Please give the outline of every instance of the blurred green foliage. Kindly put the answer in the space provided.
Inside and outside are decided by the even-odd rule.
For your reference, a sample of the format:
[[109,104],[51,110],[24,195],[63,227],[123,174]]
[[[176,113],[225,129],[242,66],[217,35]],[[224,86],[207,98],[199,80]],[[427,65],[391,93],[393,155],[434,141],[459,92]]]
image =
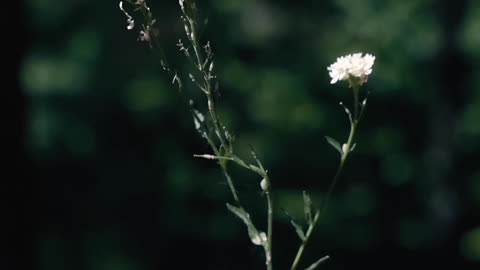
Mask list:
[[[299,243],[284,210],[299,218],[303,215],[302,190],[309,190],[315,205],[321,201],[337,164],[337,154],[324,140],[324,134],[344,141],[348,131],[348,122],[338,102],[351,103],[351,94],[346,84],[330,85],[326,67],[339,56],[356,52],[369,52],[377,57],[373,72],[364,88],[370,92],[368,108],[357,137],[358,145],[346,166],[346,171],[304,257],[306,264],[328,253],[332,258],[324,267],[331,269],[363,268],[368,269],[401,269],[412,266],[467,268],[477,266],[480,261],[480,168],[478,164],[480,144],[480,3],[474,0],[457,2],[426,0],[330,0],[326,1],[211,0],[198,3],[208,22],[202,38],[212,42],[220,84],[219,113],[237,137],[237,147],[244,157],[249,157],[249,144],[254,147],[270,172],[274,187],[277,210],[274,245],[275,266],[289,265]],[[142,19],[136,18],[136,30],[127,31],[125,15],[118,9],[118,1],[58,0],[25,0],[29,31],[32,37],[20,73],[21,84],[28,99],[27,148],[34,163],[36,212],[35,263],[38,269],[190,269],[262,269],[262,253],[250,244],[243,225],[224,206],[231,198],[220,172],[214,162],[192,158],[194,153],[205,153],[208,148],[196,133],[190,114],[168,76],[163,72],[158,58],[136,38]],[[190,66],[174,45],[183,34],[177,1],[151,0],[150,4],[169,58],[186,75]],[[256,220],[263,220],[265,209],[258,178],[232,167],[242,197]],[[199,107],[204,108],[203,96],[187,83],[186,93],[196,99]]]

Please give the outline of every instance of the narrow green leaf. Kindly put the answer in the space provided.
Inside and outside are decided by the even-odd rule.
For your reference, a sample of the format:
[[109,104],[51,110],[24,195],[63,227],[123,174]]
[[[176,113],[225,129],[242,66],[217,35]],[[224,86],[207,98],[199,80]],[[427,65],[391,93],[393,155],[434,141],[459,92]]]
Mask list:
[[351,151],[353,151],[355,149],[356,145],[356,143],[354,143],[350,150]]
[[260,176],[265,177],[266,175],[264,171],[260,168],[254,165],[249,165],[250,169],[260,175]]
[[343,151],[342,150],[339,142],[332,138],[328,136],[325,136],[326,139],[328,143],[334,147],[341,155],[343,155]]
[[243,160],[238,157],[234,155],[232,156],[232,160],[241,166],[246,168],[262,176],[263,177],[265,176],[265,172],[260,168],[254,165],[248,164],[243,161]]
[[309,225],[312,224],[313,220],[312,219],[312,203],[310,197],[306,192],[307,191],[303,191],[304,206],[304,210],[305,218]]
[[241,166],[246,167],[244,168],[248,168],[248,165],[242,160],[236,156],[234,155],[232,155],[232,157],[233,161],[237,163]]
[[250,220],[249,215],[243,208],[239,208],[232,205],[228,203],[227,204],[227,208],[238,217],[243,220],[246,225],[248,225],[249,222],[250,224]]
[[307,268],[304,270],[314,270],[316,268],[322,263],[329,259],[329,256],[327,255],[323,257],[318,260]]
[[266,236],[264,232],[260,233],[258,231],[253,224],[250,218],[250,216],[243,208],[239,208],[231,205],[227,202],[227,208],[244,222],[247,227],[249,236],[253,244],[258,245],[263,245],[267,242],[266,240]]
[[295,227],[296,231],[297,234],[302,241],[302,242],[305,241],[305,235],[301,226],[298,224],[292,219],[291,222],[291,224]]

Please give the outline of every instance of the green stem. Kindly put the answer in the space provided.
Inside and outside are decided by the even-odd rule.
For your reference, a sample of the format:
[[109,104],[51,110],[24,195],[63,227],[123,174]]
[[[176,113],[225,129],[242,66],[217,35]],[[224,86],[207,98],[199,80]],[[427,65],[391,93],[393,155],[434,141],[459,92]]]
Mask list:
[[359,86],[356,82],[353,86],[354,104],[354,121],[358,121],[358,117],[359,101],[358,102],[359,96]]
[[188,18],[187,19],[189,23],[191,33],[191,37],[186,37],[191,39],[193,47],[197,60],[198,67],[200,71],[203,71],[202,64],[203,63],[201,54],[199,49],[199,45],[198,43],[196,30],[195,23],[192,19]]
[[215,110],[215,104],[212,95],[210,80],[210,75],[203,68],[203,60],[202,55],[200,51],[200,47],[198,42],[196,29],[195,22],[188,18],[190,27],[191,34],[191,38],[192,46],[194,50],[196,56],[198,69],[202,72],[205,82],[205,92],[207,97],[208,105],[208,109],[217,135],[223,148],[226,152],[230,152],[230,147],[226,147],[228,146],[226,142],[225,136],[219,120]]
[[359,105],[358,100],[359,88],[358,84],[353,86],[354,104],[354,116],[353,120],[351,124],[349,135],[346,145],[347,145],[341,157],[340,162],[335,175],[328,189],[326,197],[320,207],[316,212],[314,218],[312,222],[309,226],[307,232],[303,241],[298,250],[295,258],[290,269],[291,270],[295,270],[303,254],[303,252],[318,221],[321,213],[323,214],[327,207],[332,194],[337,182],[340,177],[342,171],[346,160],[348,156],[351,151],[353,141],[356,131],[358,124],[358,111]]
[[224,175],[227,180],[228,184],[235,201],[239,207],[240,206],[241,206],[239,197],[232,179],[228,172],[227,167],[225,160],[219,160],[220,168],[221,166]]
[[[325,210],[334,188],[338,180],[343,168],[345,161],[346,155],[344,154],[341,159],[335,175],[329,187],[325,201],[322,204],[315,214],[312,222],[309,226],[307,232],[303,241],[298,250],[295,258],[290,269],[295,270],[300,260],[304,250],[317,223],[319,219],[321,213]],[[354,133],[350,132],[352,137]]]
[[206,89],[208,90],[206,94],[207,95],[208,105],[209,112],[215,129],[215,132],[220,141],[221,145],[226,152],[230,152],[230,147],[227,148],[227,144],[224,135],[223,131],[220,127],[220,125],[217,114],[216,115],[215,104],[213,98],[210,91],[210,87]]
[[266,260],[267,270],[271,270],[273,269],[272,256],[272,237],[273,217],[273,200],[270,191],[266,191],[268,206],[268,220],[267,239],[266,252],[265,257],[266,255]]
[[[215,106],[211,91],[210,76],[202,67],[203,59],[200,50],[195,26],[195,22],[190,19],[188,19],[190,27],[192,47],[193,47],[196,57],[199,70],[203,73],[203,75],[205,82],[205,93],[207,97],[209,114],[212,120],[214,126],[215,132],[220,141],[221,145],[226,152],[227,150],[227,146],[226,141],[224,137],[223,131],[220,127],[219,119],[216,113]],[[232,179],[228,172],[226,160],[218,160],[220,166],[227,181],[232,194],[238,206],[241,206],[239,197]],[[221,153],[220,149],[216,149],[215,144],[209,141],[209,143],[217,156],[225,156]]]
[[311,224],[310,224],[305,236],[305,238],[300,246],[298,250],[295,258],[290,269],[292,270],[296,269],[296,268],[306,246],[320,215],[320,210],[317,210],[315,214],[314,218]]
[[[232,179],[229,173],[228,172],[226,160],[229,160],[229,158],[225,158],[227,159],[225,160],[219,159],[218,161],[224,175],[227,180],[227,182],[231,191],[233,197],[238,206],[241,206],[240,200],[234,184]],[[207,140],[214,153],[216,156],[220,156],[219,150],[218,149],[208,135],[206,135]]]

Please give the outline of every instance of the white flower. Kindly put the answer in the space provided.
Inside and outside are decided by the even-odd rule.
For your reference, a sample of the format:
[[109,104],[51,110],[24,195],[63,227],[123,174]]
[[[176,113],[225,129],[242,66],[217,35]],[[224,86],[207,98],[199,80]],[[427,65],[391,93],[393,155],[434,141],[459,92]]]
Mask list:
[[332,78],[331,83],[332,84],[342,80],[348,80],[350,76],[360,78],[360,84],[366,82],[367,75],[371,74],[373,63],[374,65],[375,56],[368,54],[362,57],[362,53],[354,53],[356,54],[351,54],[337,58],[337,61],[329,66],[327,69],[331,78]]

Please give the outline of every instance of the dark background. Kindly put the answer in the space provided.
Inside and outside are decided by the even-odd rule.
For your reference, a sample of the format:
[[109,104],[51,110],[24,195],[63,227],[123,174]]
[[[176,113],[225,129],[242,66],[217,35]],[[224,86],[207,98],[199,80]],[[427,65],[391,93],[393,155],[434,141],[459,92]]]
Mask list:
[[[287,270],[300,243],[282,208],[302,220],[302,190],[309,191],[315,204],[321,202],[337,164],[338,154],[322,139],[325,134],[345,141],[349,124],[338,102],[351,103],[351,94],[345,83],[330,86],[326,69],[338,56],[363,51],[376,55],[373,72],[362,91],[370,91],[369,105],[359,130],[357,144],[327,211],[313,234],[300,268],[329,253],[331,257],[323,269],[388,269],[423,268],[478,269],[480,260],[480,68],[480,1],[389,0],[287,1],[248,0],[211,0],[198,3],[209,22],[202,38],[212,41],[221,89],[218,112],[236,136],[239,154],[249,160],[248,144],[254,147],[270,172],[275,191],[274,268]],[[156,58],[144,43],[137,41],[141,19],[137,17],[135,30],[126,31],[126,17],[118,8],[118,1],[60,0],[7,1],[7,11],[2,14],[6,63],[3,73],[7,124],[4,149],[14,149],[5,172],[3,235],[6,251],[0,269],[107,269],[126,270],[161,269],[263,269],[263,250],[250,244],[244,225],[225,208],[224,203],[233,201],[216,163],[193,158],[192,154],[209,152],[195,131],[190,114]],[[183,33],[177,1],[150,1],[168,57],[180,69],[188,73],[188,64],[174,45]],[[232,166],[240,195],[259,227],[265,230],[265,201],[256,176]],[[204,103],[201,95],[188,86],[185,92]]]

